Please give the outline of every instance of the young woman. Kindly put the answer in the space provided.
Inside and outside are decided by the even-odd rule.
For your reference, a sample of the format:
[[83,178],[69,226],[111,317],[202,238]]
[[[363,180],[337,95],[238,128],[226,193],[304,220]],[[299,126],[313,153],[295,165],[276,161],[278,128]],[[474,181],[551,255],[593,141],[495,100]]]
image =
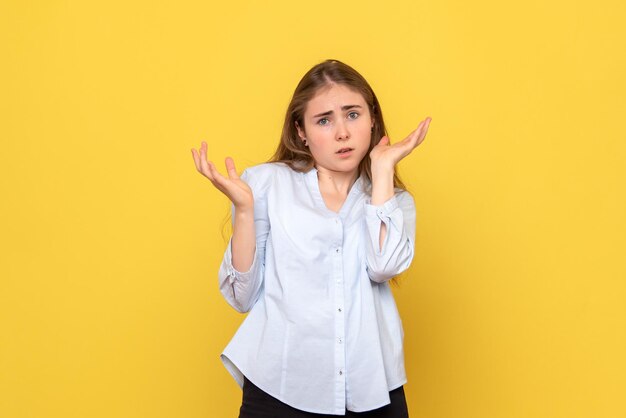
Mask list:
[[270,162],[247,168],[239,177],[232,158],[226,158],[227,178],[207,158],[207,146],[203,141],[199,151],[191,149],[196,168],[231,200],[234,229],[219,271],[219,288],[228,303],[238,311],[249,313],[221,355],[222,362],[243,390],[240,418],[263,417],[314,417],[327,416],[408,417],[403,387],[407,380],[404,365],[403,328],[388,281],[408,268],[414,256],[415,202],[396,175],[395,165],[423,141],[431,119],[427,118],[403,141],[390,145],[378,100],[366,80],[351,67],[337,60],[327,60],[311,68],[298,84],[287,110],[280,143]]

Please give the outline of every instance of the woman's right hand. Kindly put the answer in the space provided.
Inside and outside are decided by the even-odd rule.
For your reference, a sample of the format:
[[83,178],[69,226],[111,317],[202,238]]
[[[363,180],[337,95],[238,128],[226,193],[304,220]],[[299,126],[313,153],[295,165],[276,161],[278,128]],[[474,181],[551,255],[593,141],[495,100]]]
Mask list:
[[234,162],[231,157],[226,158],[225,163],[228,175],[228,179],[219,173],[215,166],[212,162],[207,160],[207,144],[203,140],[199,152],[192,148],[192,154],[197,170],[211,181],[214,186],[228,197],[238,210],[252,210],[254,205],[254,200],[251,188],[238,176]]

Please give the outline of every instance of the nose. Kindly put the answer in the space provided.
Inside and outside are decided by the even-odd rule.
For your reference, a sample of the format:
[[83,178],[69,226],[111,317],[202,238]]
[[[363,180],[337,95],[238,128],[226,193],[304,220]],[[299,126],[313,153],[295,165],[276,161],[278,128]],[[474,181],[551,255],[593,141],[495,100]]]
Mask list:
[[350,136],[347,125],[345,121],[341,121],[337,123],[336,139],[339,141],[340,140],[344,140],[349,139]]

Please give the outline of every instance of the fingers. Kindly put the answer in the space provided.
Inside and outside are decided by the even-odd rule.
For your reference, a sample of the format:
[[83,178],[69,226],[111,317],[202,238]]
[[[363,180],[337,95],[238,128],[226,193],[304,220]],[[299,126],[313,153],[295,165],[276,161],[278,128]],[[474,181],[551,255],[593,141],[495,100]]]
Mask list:
[[416,146],[420,144],[424,139],[428,130],[428,128],[432,119],[433,118],[427,117],[423,122],[422,128],[419,136],[417,142]]
[[375,148],[378,147],[384,147],[388,145],[389,145],[390,141],[389,137],[385,136],[383,136],[375,146]]
[[191,150],[195,165],[197,170],[200,171],[201,167],[200,166],[200,158],[196,150],[192,148]]
[[206,155],[207,155],[207,146],[206,142],[203,141],[200,148],[200,161],[201,173],[205,175],[207,177],[212,181],[213,181],[213,174],[211,171],[210,165]]
[[419,145],[424,139],[428,129],[428,127],[432,118],[428,117],[425,120],[421,121],[417,128],[406,138],[401,142],[408,144],[413,148]]
[[217,186],[225,187],[224,186],[227,180],[224,176],[220,173],[212,162],[208,162],[211,176],[211,181]]
[[202,142],[200,147],[198,151],[193,148],[191,150],[194,161],[196,168],[199,172],[203,173],[204,168],[201,160],[205,158],[206,158],[206,143]]
[[237,173],[233,159],[230,157],[225,158],[225,163],[228,175],[230,179],[234,180],[239,179],[239,177]]
[[197,170],[205,176],[220,190],[224,192],[228,185],[228,180],[235,180],[239,179],[233,159],[231,157],[227,157],[225,161],[226,167],[228,174],[228,179],[220,173],[212,162],[207,159],[207,146],[206,142],[202,141],[199,152],[192,148],[192,154],[194,161]]
[[222,177],[217,170],[212,162],[208,161],[207,156],[207,144],[203,141],[199,149],[199,153],[194,149],[191,150],[195,165],[197,170],[211,181],[215,186],[219,188],[216,182],[216,178]]

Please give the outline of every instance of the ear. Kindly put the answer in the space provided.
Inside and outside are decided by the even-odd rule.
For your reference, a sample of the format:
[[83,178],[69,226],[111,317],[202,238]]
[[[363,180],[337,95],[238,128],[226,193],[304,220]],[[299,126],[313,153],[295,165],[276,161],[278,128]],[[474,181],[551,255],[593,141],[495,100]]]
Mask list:
[[298,134],[301,140],[302,139],[307,138],[304,132],[300,127],[297,121],[295,123],[295,126],[297,130]]

